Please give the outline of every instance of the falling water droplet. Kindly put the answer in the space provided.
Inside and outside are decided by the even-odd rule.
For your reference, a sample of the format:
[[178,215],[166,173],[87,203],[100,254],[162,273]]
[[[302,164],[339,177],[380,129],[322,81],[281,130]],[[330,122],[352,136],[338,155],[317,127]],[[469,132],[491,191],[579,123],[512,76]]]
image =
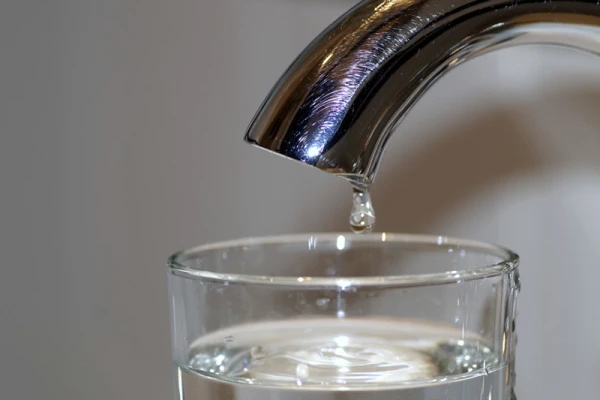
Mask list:
[[224,338],[225,346],[227,349],[231,349],[234,345],[234,337],[230,335]]
[[346,300],[342,297],[342,293],[338,291],[337,298],[337,313],[336,313],[338,318],[345,318],[346,314]]
[[353,187],[353,195],[352,193],[353,202],[349,221],[351,228],[354,233],[368,233],[372,231],[375,223],[375,214],[368,190],[363,188]]

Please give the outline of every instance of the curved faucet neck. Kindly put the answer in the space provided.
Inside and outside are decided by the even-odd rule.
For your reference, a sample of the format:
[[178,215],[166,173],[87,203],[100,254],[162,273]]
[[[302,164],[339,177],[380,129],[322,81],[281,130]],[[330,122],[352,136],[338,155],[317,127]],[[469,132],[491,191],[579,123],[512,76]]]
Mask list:
[[279,80],[252,121],[245,138],[248,142],[287,157],[345,177],[358,185],[369,186],[373,180],[388,139],[399,123],[424,92],[449,69],[469,59],[496,49],[526,44],[552,44],[572,47],[600,55],[600,0],[366,0],[357,5],[318,36],[300,55]]

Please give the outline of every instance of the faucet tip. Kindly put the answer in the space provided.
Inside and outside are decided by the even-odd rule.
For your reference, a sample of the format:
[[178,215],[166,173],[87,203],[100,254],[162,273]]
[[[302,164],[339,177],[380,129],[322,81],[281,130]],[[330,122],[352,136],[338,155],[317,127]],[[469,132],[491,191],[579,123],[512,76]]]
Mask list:
[[277,154],[346,178],[357,186],[366,187],[371,184],[388,140],[395,128],[424,92],[449,69],[467,60],[495,49],[530,43],[560,44],[600,54],[600,4],[595,0],[573,0],[558,2],[542,0],[364,0],[341,17],[315,39],[300,55],[277,82],[253,119],[245,136],[247,142]]

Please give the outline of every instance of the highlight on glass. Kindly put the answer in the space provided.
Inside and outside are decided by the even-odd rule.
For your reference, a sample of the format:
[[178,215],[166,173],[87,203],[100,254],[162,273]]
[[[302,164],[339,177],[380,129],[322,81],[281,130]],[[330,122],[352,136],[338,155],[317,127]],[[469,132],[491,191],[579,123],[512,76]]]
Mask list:
[[377,233],[364,235],[332,234],[312,234],[247,239],[206,245],[177,253],[168,260],[168,271],[171,309],[173,357],[177,399],[195,400],[264,399],[356,399],[360,398],[418,400],[445,398],[504,400],[513,397],[516,299],[519,291],[518,256],[509,250],[482,242],[434,236]]

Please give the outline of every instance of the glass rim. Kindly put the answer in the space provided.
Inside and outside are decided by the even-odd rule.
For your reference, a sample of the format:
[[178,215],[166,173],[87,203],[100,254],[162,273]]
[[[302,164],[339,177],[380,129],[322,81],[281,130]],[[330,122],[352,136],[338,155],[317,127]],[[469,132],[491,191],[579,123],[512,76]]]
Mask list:
[[[347,232],[333,232],[331,233],[307,233],[250,237],[209,243],[176,252],[168,258],[167,266],[171,273],[186,278],[200,280],[214,283],[260,285],[326,289],[343,289],[361,287],[370,287],[381,288],[426,286],[457,283],[494,277],[509,273],[517,269],[519,265],[519,255],[507,248],[482,241],[445,236],[421,234],[387,233],[389,232],[362,234],[359,235]],[[334,243],[339,236],[344,236],[346,240],[350,238],[350,242],[391,243],[446,247],[456,246],[462,249],[478,250],[499,258],[499,262],[473,268],[432,273],[388,275],[320,277],[302,276],[284,276],[222,273],[189,267],[180,261],[181,259],[211,251],[253,246],[276,245],[289,245],[307,242],[312,239]]]

